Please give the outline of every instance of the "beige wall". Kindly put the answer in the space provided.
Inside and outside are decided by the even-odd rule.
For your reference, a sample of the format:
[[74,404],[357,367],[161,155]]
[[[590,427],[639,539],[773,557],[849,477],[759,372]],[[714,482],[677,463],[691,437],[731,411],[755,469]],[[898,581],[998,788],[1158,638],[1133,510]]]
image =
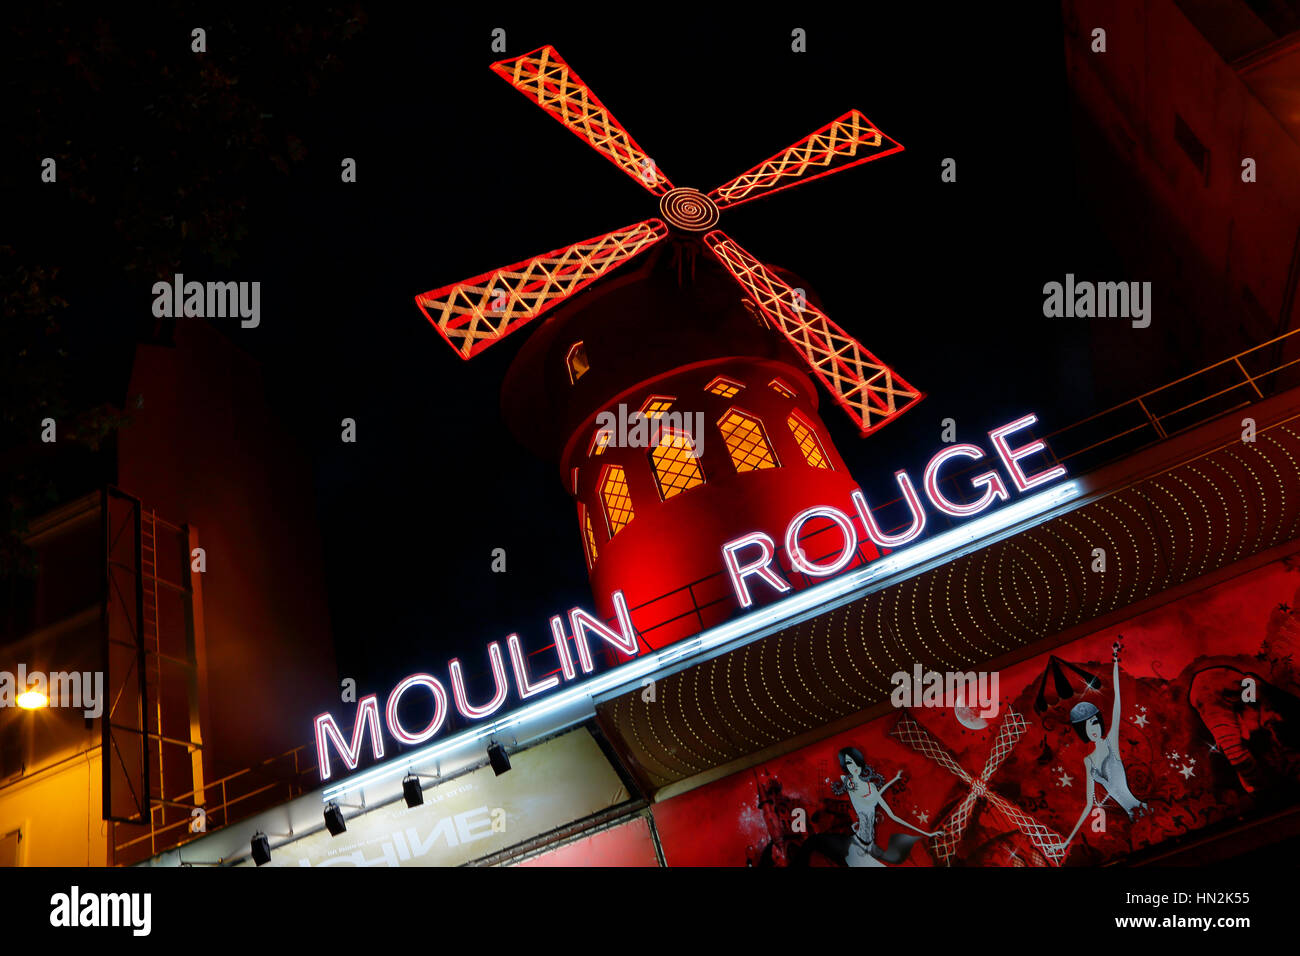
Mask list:
[[18,851],[18,863],[25,866],[102,866],[107,864],[107,823],[102,820],[100,749],[95,748],[11,784],[0,791],[0,836],[20,827],[22,836]]
[[[102,816],[99,721],[86,719],[84,710],[56,706],[32,711],[0,707],[0,739],[11,759],[0,762],[0,803],[0,839],[18,828],[22,834],[17,853],[20,865],[51,866],[105,865],[107,828]],[[43,571],[34,584],[29,617],[18,622],[27,634],[0,646],[0,670],[14,674],[24,664],[29,672],[73,671],[87,674],[100,670],[100,584],[103,557],[98,494],[71,503],[35,523],[29,542]]]

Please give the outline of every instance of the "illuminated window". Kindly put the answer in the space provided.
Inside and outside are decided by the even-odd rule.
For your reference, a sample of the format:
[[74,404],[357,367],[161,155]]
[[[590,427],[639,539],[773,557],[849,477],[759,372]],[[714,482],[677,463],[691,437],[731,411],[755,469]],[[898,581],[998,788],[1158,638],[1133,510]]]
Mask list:
[[778,378],[773,380],[768,384],[771,388],[783,396],[792,399],[796,397],[796,393]]
[[571,384],[575,383],[590,369],[583,341],[575,342],[569,350],[566,359]]
[[833,469],[821,446],[817,436],[813,429],[802,421],[796,415],[791,415],[788,420],[788,424],[800,449],[808,464],[815,468],[828,469]]
[[733,408],[717,423],[737,472],[742,472],[777,467],[778,463],[760,421],[753,417]]
[[584,504],[578,503],[579,513],[588,566],[592,567],[596,562],[598,555],[594,531],[589,510]]
[[601,430],[594,435],[591,447],[589,451],[589,456],[597,456],[603,454],[611,439],[611,432],[607,430]]
[[670,432],[663,435],[659,445],[649,453],[662,500],[666,500],[688,489],[704,483],[704,476],[695,453],[694,445],[689,437],[676,432]]
[[641,414],[650,419],[657,419],[670,409],[675,399],[661,396],[651,396],[643,405],[641,409]]
[[704,390],[725,398],[731,398],[738,394],[745,386],[723,377],[719,376],[707,385]]
[[604,506],[611,537],[615,535],[635,517],[624,470],[621,466],[611,465],[606,470],[600,487],[600,491]]

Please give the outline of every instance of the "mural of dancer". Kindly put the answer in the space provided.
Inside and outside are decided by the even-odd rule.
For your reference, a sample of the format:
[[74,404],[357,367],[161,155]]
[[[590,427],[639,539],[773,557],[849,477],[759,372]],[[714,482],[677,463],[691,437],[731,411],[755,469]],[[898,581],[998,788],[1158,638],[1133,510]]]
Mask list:
[[[1081,738],[1094,744],[1092,752],[1084,758],[1086,803],[1077,823],[1062,845],[1063,850],[1069,846],[1095,806],[1103,806],[1108,799],[1113,799],[1125,812],[1131,821],[1148,810],[1148,805],[1131,793],[1119,748],[1122,709],[1119,676],[1119,662],[1123,636],[1112,645],[1113,669],[1112,679],[1113,697],[1112,711],[1109,726],[1105,724],[1099,708],[1091,702],[1080,702],[1071,709],[1069,717],[1072,725]],[[1096,785],[1101,785],[1106,794],[1098,805],[1095,799]]]
[[[840,780],[831,784],[832,792],[838,795],[847,795],[857,818],[851,833],[828,833],[812,835],[800,848],[793,860],[794,865],[807,865],[811,854],[815,852],[838,864],[853,867],[880,867],[903,862],[909,855],[914,844],[922,838],[938,836],[938,832],[929,832],[919,829],[896,815],[884,797],[884,792],[901,778],[901,771],[888,782],[868,764],[859,748],[848,746],[838,752],[838,761],[842,772]],[[888,818],[917,834],[899,833],[891,835],[885,847],[880,847],[875,838],[877,811],[883,811]]]
[[[657,805],[656,820],[667,860],[695,865],[809,865],[858,866],[1096,866],[1165,857],[1153,850],[1164,845],[1181,862],[1202,858],[1192,833],[1229,848],[1244,825],[1266,835],[1274,813],[1300,806],[1300,555],[1257,568],[1008,666],[999,676],[1002,722],[976,730],[949,707],[890,714],[762,763],[751,772],[719,780]],[[1093,831],[1099,805],[1110,817],[1105,833]],[[1105,647],[1112,648],[1111,670],[1105,668]]]

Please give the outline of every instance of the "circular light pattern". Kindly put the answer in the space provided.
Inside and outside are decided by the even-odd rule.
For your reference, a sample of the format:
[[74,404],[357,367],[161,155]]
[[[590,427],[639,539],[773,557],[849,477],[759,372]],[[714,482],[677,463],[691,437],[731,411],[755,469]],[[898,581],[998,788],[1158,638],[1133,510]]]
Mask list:
[[660,213],[669,225],[680,230],[690,232],[704,232],[714,227],[718,221],[720,213],[718,207],[709,197],[695,189],[681,187],[672,189],[660,198]]

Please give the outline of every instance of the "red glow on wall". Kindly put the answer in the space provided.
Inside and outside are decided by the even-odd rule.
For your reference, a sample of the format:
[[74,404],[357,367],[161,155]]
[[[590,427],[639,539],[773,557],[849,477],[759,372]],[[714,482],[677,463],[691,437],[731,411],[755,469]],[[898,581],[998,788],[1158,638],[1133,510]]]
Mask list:
[[[590,455],[586,431],[598,427],[592,421],[569,444],[569,455],[561,467],[578,469],[577,496],[585,507],[600,513],[602,477],[612,464],[620,467],[636,516],[616,529],[597,521],[595,549],[599,555],[590,572],[599,615],[612,620],[611,588],[624,592],[645,648],[659,648],[730,618],[738,607],[724,571],[722,544],[756,529],[785,529],[793,513],[828,504],[854,516],[852,494],[858,486],[831,443],[808,397],[791,397],[766,386],[775,372],[773,363],[735,359],[681,372],[646,387],[647,394],[671,393],[702,413],[706,427],[699,464],[706,480],[666,499],[661,493],[650,449],[609,445],[599,456]],[[718,425],[741,398],[747,415],[764,425],[763,436],[779,466],[741,471]],[[843,537],[832,521],[816,517],[805,524],[801,538],[809,560],[829,563],[840,553]],[[784,424],[796,408],[804,422],[815,431],[828,467],[820,467],[806,459],[795,433]],[[858,526],[858,547],[844,567],[860,566],[879,554]],[[815,582],[782,559],[779,568],[797,588]],[[738,394],[719,394],[707,388],[721,376],[743,388]],[[628,406],[639,407],[643,396],[631,395]]]
[[633,820],[580,839],[517,864],[524,867],[651,867],[659,865],[647,819],[638,817]]

